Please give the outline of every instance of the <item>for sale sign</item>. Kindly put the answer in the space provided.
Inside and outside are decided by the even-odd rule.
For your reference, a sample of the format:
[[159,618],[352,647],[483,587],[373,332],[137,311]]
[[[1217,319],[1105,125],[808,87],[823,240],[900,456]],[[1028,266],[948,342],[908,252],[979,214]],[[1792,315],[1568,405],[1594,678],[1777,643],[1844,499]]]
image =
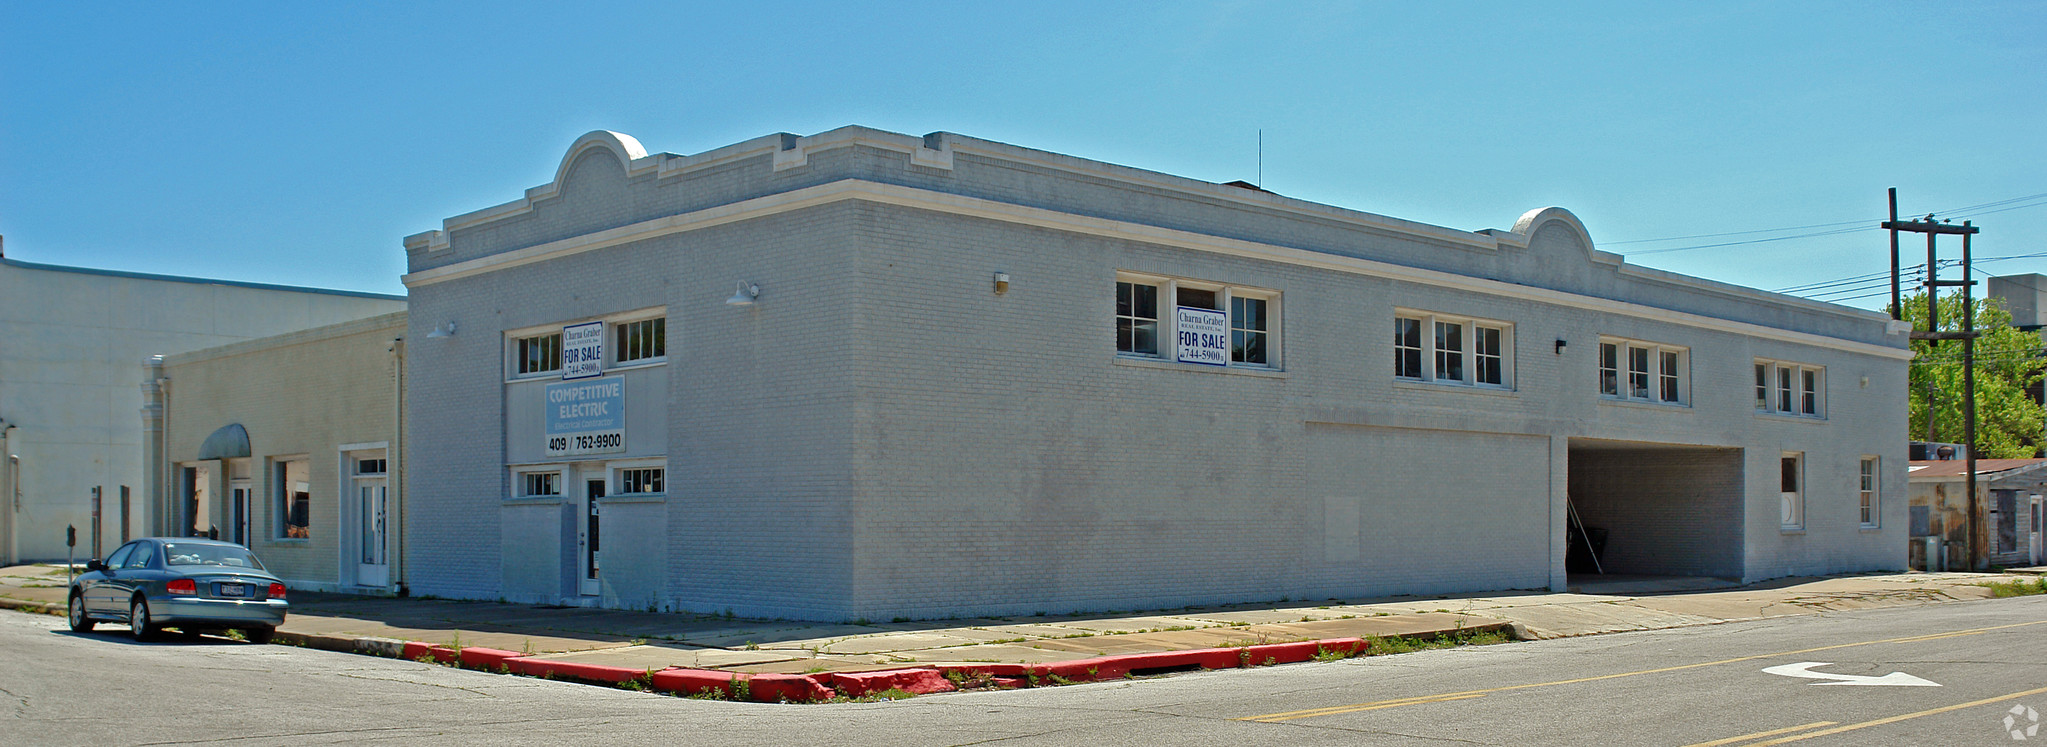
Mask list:
[[590,322],[563,327],[562,336],[562,379],[567,380],[597,377],[603,374],[603,358],[604,322]]
[[1190,307],[1177,307],[1176,321],[1177,361],[1182,362],[1222,366],[1227,365],[1229,358],[1229,333],[1226,316],[1222,311]]

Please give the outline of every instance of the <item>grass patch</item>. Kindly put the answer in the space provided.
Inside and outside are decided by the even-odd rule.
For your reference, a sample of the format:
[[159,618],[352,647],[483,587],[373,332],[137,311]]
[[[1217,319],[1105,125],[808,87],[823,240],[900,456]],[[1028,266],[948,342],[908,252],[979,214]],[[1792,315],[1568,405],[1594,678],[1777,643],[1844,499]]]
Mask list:
[[1985,582],[1978,585],[1991,589],[1993,598],[2003,598],[2047,594],[2047,575],[2029,580],[2022,579],[1999,582]]
[[1394,654],[1436,649],[1505,643],[1512,640],[1505,631],[1475,630],[1440,633],[1432,636],[1375,636],[1367,638],[1368,646],[1363,655],[1372,656]]

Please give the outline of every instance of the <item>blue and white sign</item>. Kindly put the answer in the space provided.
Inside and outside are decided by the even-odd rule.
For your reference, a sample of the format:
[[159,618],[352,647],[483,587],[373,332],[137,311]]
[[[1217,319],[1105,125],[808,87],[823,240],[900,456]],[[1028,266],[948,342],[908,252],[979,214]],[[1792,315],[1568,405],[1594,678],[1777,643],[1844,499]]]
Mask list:
[[583,381],[547,383],[544,394],[546,454],[552,456],[621,452],[625,450],[625,397],[622,376]]
[[601,376],[603,372],[603,361],[604,323],[600,321],[567,326],[562,329],[562,379],[567,380],[580,379]]
[[1229,360],[1229,333],[1226,316],[1222,311],[1189,307],[1177,307],[1176,319],[1177,361],[1209,365],[1226,366]]

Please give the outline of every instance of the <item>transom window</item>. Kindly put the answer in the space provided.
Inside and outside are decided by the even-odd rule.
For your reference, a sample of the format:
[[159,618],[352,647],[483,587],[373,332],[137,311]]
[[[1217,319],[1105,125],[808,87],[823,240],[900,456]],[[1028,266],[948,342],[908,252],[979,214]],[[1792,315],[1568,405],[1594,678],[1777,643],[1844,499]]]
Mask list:
[[1501,322],[1405,310],[1397,311],[1394,320],[1394,370],[1396,377],[1439,383],[1511,388],[1511,348],[1512,324]]
[[382,475],[387,473],[387,461],[383,458],[365,458],[355,460],[357,475]]
[[1688,348],[1664,344],[1607,337],[1601,337],[1598,358],[1600,394],[1606,398],[1683,406],[1688,404]]
[[665,357],[665,318],[655,318],[614,324],[616,349],[615,358],[617,363],[622,364]]
[[561,474],[557,472],[528,472],[520,474],[520,497],[549,497],[561,495]]
[[655,468],[629,468],[619,470],[617,474],[617,494],[656,494],[664,492],[665,468],[653,467]]
[[[1277,312],[1279,295],[1271,291],[1188,280],[1120,274],[1116,283],[1115,323],[1118,353],[1122,355],[1218,365],[1273,368],[1278,366]],[[1212,319],[1220,319],[1213,328],[1206,326]]]
[[1756,409],[1761,412],[1783,415],[1820,418],[1825,416],[1824,387],[1825,371],[1823,367],[1783,361],[1757,360],[1754,364],[1755,392]]
[[537,374],[559,371],[561,367],[561,334],[557,332],[519,338],[515,341],[513,353],[514,359],[514,374],[519,375]]

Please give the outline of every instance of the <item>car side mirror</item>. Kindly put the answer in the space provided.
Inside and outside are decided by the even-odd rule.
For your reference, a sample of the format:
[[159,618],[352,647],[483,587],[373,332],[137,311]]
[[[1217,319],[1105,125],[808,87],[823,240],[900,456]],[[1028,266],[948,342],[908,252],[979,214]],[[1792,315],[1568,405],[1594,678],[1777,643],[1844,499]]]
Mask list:
[[108,566],[100,560],[96,559],[91,559],[86,564],[87,571],[97,571],[102,572],[108,570]]

